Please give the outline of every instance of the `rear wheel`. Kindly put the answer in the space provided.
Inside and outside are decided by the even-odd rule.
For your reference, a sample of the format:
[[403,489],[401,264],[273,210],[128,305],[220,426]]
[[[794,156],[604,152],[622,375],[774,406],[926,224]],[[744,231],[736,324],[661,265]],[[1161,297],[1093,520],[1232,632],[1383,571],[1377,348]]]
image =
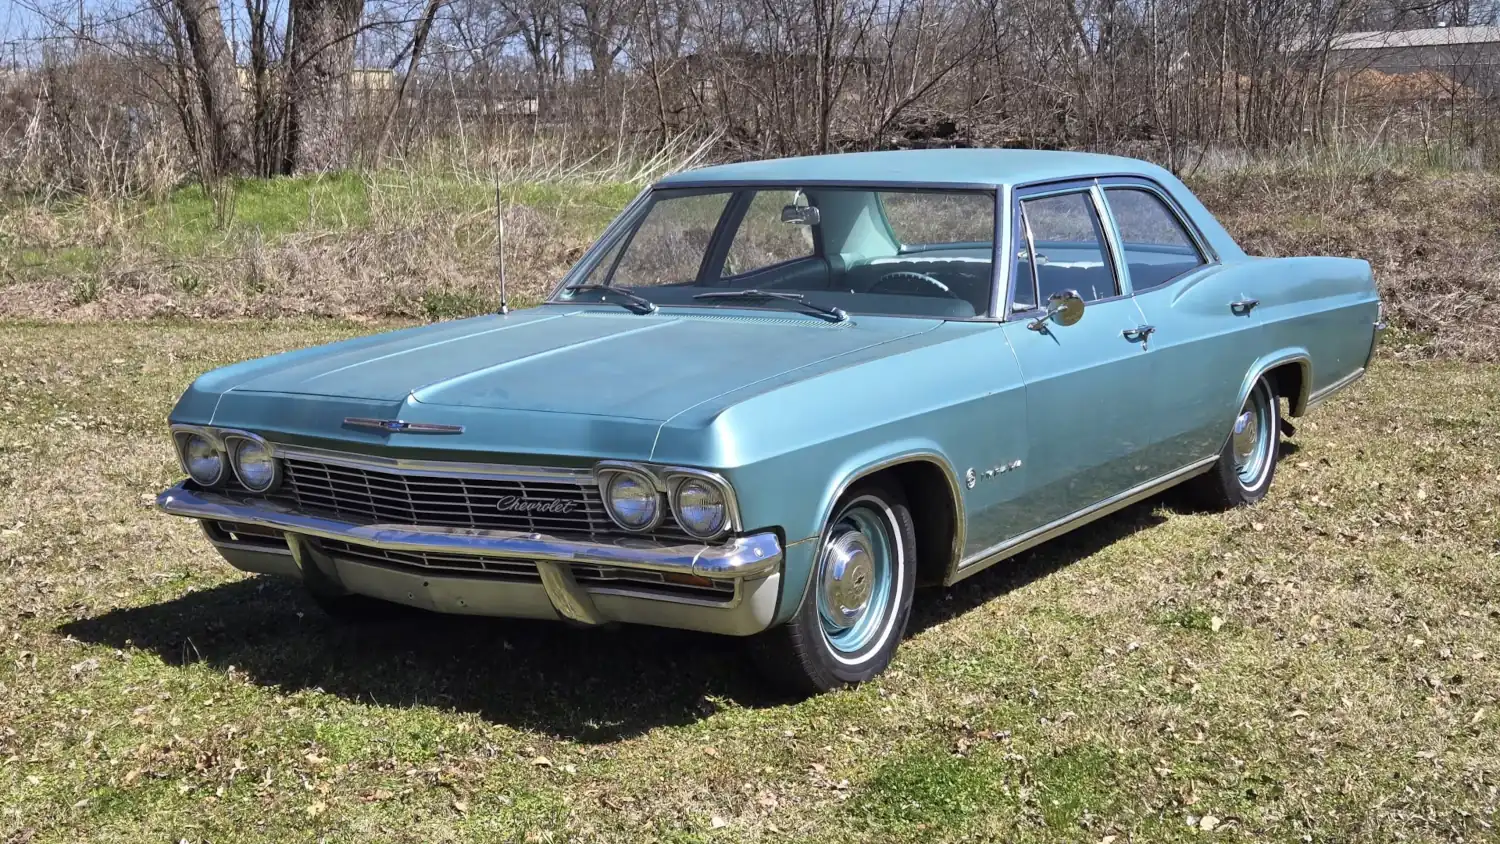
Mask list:
[[910,610],[915,578],[915,527],[904,496],[895,486],[876,481],[857,485],[840,499],[823,531],[812,580],[795,617],[789,623],[760,635],[754,643],[754,653],[763,671],[792,690],[807,693],[822,692],[872,679],[886,668],[903,635]]
[[1190,490],[1196,503],[1210,509],[1224,509],[1256,503],[1265,496],[1273,480],[1279,453],[1281,423],[1278,398],[1267,379],[1261,378],[1252,389],[1234,423],[1231,433],[1219,458],[1211,470],[1191,483]]

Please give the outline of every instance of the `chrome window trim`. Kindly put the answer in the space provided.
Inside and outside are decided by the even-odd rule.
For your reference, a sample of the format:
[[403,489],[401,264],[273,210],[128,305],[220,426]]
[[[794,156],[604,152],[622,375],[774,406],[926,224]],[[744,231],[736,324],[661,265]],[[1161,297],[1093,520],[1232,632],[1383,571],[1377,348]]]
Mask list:
[[[1114,235],[1108,219],[1100,215],[1097,179],[1089,178],[1053,183],[1056,187],[1049,188],[1045,186],[1035,192],[1029,187],[1016,189],[1012,194],[1011,211],[1021,220],[1026,220],[1020,204],[1027,201],[1075,193],[1086,194],[1095,214],[1101,236],[1104,240],[1104,252],[1109,255],[1118,293],[1111,296],[1085,301],[1086,306],[1106,303],[1131,297],[1133,293],[1125,290],[1125,283],[1113,244]],[[1037,307],[1013,313],[1009,310],[1013,303],[1013,297],[1008,296],[1005,300],[1006,313],[1001,321],[1006,322],[1024,319],[1029,320],[1046,311],[1039,300]],[[1013,249],[1007,259],[1008,269],[1014,277],[1014,270],[1018,262],[1018,256]],[[1027,219],[1025,235],[1029,251],[1034,252],[1034,239]],[[1039,288],[1036,292],[1039,298]]]
[[1171,214],[1193,242],[1203,263],[1147,290],[1153,290],[1170,285],[1189,273],[1222,263],[1221,259],[1204,237],[1197,226],[1168,191],[1155,182],[1144,177],[1133,176],[1129,177],[1109,177],[1110,181],[1098,180],[1101,191],[1106,193],[1104,198],[1107,206],[1107,191],[1113,188],[1140,190],[1154,195],[1161,200],[1167,211]]

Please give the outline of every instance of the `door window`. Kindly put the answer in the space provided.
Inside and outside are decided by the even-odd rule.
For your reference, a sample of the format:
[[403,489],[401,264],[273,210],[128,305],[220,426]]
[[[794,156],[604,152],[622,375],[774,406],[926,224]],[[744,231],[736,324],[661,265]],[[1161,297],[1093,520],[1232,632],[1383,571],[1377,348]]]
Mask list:
[[1154,192],[1136,188],[1114,187],[1104,190],[1119,235],[1121,250],[1129,270],[1133,290],[1138,292],[1160,286],[1207,262],[1180,219]]
[[[1034,278],[1037,306],[1044,306],[1050,295],[1073,289],[1085,301],[1093,301],[1119,295],[1119,286],[1105,243],[1102,227],[1088,192],[1074,192],[1022,200],[1021,205],[1025,250],[1019,261],[1019,275],[1029,270]],[[1022,302],[1024,294],[1018,293],[1015,301]]]

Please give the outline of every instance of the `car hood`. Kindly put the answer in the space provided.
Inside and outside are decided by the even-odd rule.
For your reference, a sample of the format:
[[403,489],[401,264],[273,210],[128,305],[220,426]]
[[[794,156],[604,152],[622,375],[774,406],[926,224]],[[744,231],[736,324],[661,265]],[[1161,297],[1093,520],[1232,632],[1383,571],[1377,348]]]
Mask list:
[[[547,308],[452,322],[353,340],[230,367],[204,377],[194,388],[214,394],[212,422],[323,439],[358,437],[343,421],[348,416],[458,423],[473,431],[525,424],[528,441],[481,443],[466,434],[463,447],[532,447],[556,434],[559,449],[578,446],[582,431],[597,435],[603,419],[637,422],[629,439],[642,439],[647,450],[661,421],[761,383],[783,382],[801,369],[814,373],[870,357],[870,348],[926,332],[941,324],[938,320],[869,318],[834,325],[806,315],[739,311],[663,312],[647,316],[612,310]],[[601,452],[622,446],[617,442],[599,443]],[[621,426],[613,426],[607,439],[618,440]]]

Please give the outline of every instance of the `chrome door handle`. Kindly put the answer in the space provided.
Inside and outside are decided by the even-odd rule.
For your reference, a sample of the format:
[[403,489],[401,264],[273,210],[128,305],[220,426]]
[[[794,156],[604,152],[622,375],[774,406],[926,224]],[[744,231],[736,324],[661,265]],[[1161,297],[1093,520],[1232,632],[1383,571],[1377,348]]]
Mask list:
[[1247,315],[1259,304],[1259,300],[1251,298],[1234,301],[1230,303],[1230,308],[1235,315]]
[[1126,329],[1122,331],[1122,336],[1129,341],[1134,342],[1138,341],[1142,343],[1143,350],[1145,349],[1150,337],[1156,330],[1154,326],[1148,325],[1141,325],[1132,329]]

